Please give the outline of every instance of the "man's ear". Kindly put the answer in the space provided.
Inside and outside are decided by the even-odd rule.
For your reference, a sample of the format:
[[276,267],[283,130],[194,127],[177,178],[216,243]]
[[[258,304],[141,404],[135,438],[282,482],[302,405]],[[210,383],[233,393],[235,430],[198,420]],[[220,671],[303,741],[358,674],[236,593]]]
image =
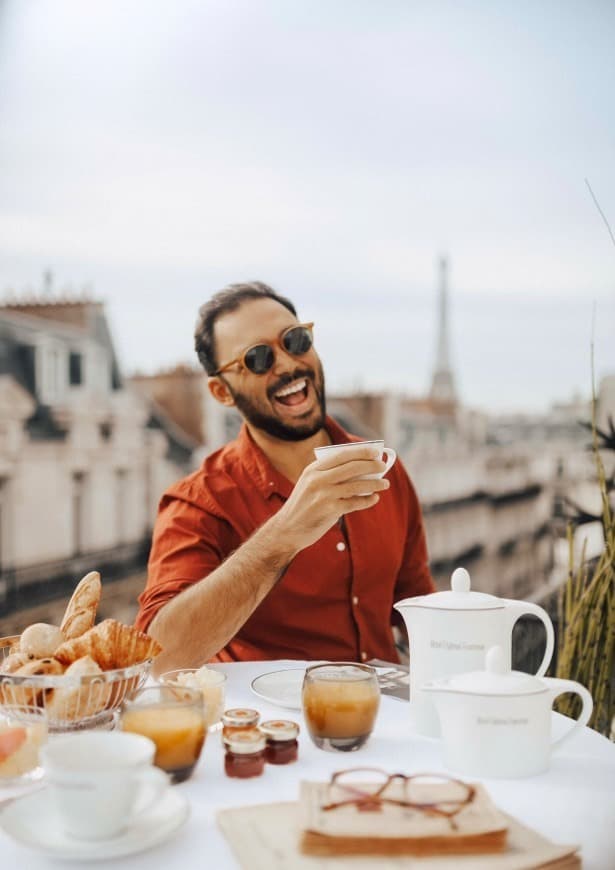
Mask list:
[[228,407],[231,407],[235,405],[235,401],[232,396],[225,381],[218,376],[210,376],[207,381],[208,388],[213,398],[220,403]]

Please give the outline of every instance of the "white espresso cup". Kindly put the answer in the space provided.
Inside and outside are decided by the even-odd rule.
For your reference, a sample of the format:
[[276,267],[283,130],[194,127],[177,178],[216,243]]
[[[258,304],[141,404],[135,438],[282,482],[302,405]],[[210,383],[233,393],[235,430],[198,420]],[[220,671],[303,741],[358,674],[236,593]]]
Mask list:
[[388,472],[395,462],[397,457],[396,451],[392,448],[384,446],[384,440],[370,440],[358,442],[347,442],[339,444],[334,444],[313,448],[318,461],[327,457],[334,456],[352,458],[352,454],[359,448],[367,446],[371,446],[378,449],[380,458],[385,457],[385,467],[384,471],[378,474],[372,474],[362,475],[357,479],[372,479],[381,478]]
[[169,786],[169,778],[164,772],[153,766],[155,743],[144,736],[122,732],[92,732],[58,737],[48,743],[41,751],[45,773],[52,801],[65,834],[76,839],[92,841],[107,839],[121,834],[140,815],[155,803]]

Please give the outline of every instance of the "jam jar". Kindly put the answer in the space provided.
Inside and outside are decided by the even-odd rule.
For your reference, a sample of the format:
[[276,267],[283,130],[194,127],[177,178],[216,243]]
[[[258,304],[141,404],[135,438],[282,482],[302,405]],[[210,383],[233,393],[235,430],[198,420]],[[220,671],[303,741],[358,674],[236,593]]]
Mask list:
[[257,727],[234,731],[224,738],[225,752],[225,773],[230,777],[247,778],[261,775],[264,771],[266,738]]
[[269,720],[260,724],[260,731],[266,736],[265,759],[269,764],[286,764],[297,760],[298,754],[298,741],[299,725],[289,720]]
[[233,708],[225,711],[222,716],[222,736],[223,744],[227,737],[234,733],[247,729],[256,727],[260,718],[260,713],[256,710],[249,708]]

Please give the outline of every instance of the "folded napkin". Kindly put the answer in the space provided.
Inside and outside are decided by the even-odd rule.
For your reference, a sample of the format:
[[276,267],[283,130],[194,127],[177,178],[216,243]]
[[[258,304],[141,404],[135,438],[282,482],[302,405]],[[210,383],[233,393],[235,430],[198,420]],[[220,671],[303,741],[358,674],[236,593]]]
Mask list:
[[[242,807],[218,811],[217,821],[243,870],[374,870],[375,860],[373,855],[359,855],[335,857],[303,854],[298,847],[303,835],[301,809],[298,801]],[[377,857],[378,870],[539,870],[576,870],[582,866],[575,847],[556,845],[508,815],[502,814],[508,829],[506,847],[499,853],[481,854],[412,856],[404,855]]]

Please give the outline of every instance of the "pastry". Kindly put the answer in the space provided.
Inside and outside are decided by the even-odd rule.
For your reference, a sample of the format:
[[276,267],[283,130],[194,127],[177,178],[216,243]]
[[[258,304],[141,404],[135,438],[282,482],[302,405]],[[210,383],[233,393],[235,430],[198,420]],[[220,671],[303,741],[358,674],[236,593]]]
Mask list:
[[79,637],[91,628],[95,622],[96,613],[100,600],[102,589],[99,572],[93,571],[84,576],[77,586],[68,604],[61,623],[60,628],[63,635],[67,640]]
[[[5,682],[3,682],[0,700],[4,703],[31,706],[43,706],[46,694],[52,690],[29,685],[25,682],[21,683]],[[64,668],[54,657],[29,661],[14,671],[11,676],[18,677],[62,675]]]
[[104,709],[107,705],[111,695],[112,687],[110,683],[98,682],[94,679],[85,680],[81,677],[95,677],[101,674],[102,670],[90,656],[84,656],[71,664],[63,674],[67,685],[53,690],[46,700],[45,704],[47,715],[56,721],[72,721],[92,717]]
[[112,619],[107,619],[89,630],[84,635],[65,642],[55,652],[54,657],[64,665],[68,665],[87,654],[104,670],[108,670],[127,667],[158,655],[163,649],[156,640],[132,627],[124,625]]
[[19,648],[20,652],[25,653],[29,658],[36,659],[40,659],[53,656],[56,649],[65,639],[60,629],[56,626],[43,623],[36,623],[29,626],[23,631],[20,639]]
[[30,657],[25,653],[18,651],[10,653],[4,660],[0,662],[0,674],[12,674],[19,668],[30,661]]

